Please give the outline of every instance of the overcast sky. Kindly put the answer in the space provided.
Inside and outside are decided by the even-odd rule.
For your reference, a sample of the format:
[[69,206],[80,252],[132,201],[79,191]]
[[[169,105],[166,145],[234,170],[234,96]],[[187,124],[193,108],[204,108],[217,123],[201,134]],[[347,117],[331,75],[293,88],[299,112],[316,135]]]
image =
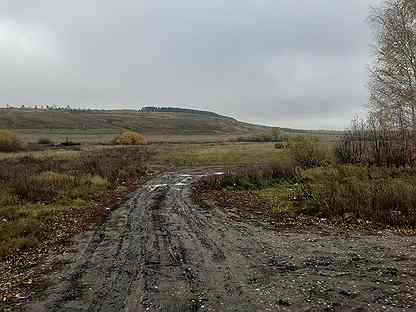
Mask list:
[[372,37],[367,20],[370,6],[375,5],[377,0],[125,0],[73,0],[69,1],[49,0],[0,0],[0,105],[19,105],[54,104],[96,108],[136,108],[142,106],[175,106],[210,110],[246,121],[282,126],[315,129],[344,129],[354,114],[364,112],[368,97],[366,87]]

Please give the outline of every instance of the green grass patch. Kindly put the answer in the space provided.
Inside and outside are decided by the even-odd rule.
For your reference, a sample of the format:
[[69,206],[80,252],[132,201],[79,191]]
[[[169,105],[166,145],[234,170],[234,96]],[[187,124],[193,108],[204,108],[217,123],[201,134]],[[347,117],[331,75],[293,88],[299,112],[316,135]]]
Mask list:
[[44,141],[48,141],[56,143],[62,143],[68,141],[88,144],[99,143],[109,143],[122,133],[123,129],[112,128],[108,129],[103,129],[13,129],[13,133],[14,132],[25,141],[33,143],[39,142],[40,140]]
[[165,146],[152,147],[155,154],[153,161],[154,164],[158,164],[174,166],[204,166],[223,165],[227,166],[248,165],[258,165],[271,164],[288,159],[288,153],[284,150],[276,150],[273,143],[249,143],[245,144],[233,143],[227,144],[202,144],[204,145],[193,144]]

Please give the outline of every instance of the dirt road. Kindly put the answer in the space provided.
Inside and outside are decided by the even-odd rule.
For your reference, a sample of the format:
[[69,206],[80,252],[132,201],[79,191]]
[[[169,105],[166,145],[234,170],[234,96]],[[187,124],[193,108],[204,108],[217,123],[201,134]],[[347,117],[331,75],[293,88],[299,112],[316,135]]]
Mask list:
[[45,276],[49,284],[46,291],[32,297],[23,311],[87,311],[92,312],[123,311],[127,312],[158,311],[337,311],[416,311],[416,238],[398,236],[387,231],[373,235],[362,233],[347,233],[328,226],[293,227],[275,228],[270,224],[244,219],[234,212],[214,207],[200,207],[192,204],[190,183],[205,171],[190,170],[182,172],[167,173],[149,182],[134,194],[95,231],[77,236],[70,250],[63,255],[48,260],[44,265],[56,267],[54,272]]

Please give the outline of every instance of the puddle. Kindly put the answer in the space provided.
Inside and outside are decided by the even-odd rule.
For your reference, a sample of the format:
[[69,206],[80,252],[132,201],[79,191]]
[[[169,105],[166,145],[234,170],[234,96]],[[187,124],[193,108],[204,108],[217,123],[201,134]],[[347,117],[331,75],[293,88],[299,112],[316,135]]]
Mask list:
[[168,185],[166,184],[158,184],[154,185],[151,185],[147,186],[147,189],[151,192],[152,192],[161,187],[165,187]]
[[192,181],[192,177],[189,177],[184,179],[181,181],[183,183]]
[[208,174],[202,174],[197,176],[199,178],[211,176]]
[[183,174],[179,175],[179,177],[183,177],[190,178],[192,177],[192,175],[186,174]]

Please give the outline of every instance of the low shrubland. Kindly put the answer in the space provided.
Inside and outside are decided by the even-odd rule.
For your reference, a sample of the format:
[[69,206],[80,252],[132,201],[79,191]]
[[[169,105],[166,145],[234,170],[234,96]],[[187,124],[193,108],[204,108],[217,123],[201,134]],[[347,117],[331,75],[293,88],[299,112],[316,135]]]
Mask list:
[[311,169],[303,172],[303,198],[305,202],[305,212],[330,217],[335,217],[339,216],[354,219],[362,219],[390,225],[416,226],[416,170],[411,169],[375,168],[355,165],[341,165],[336,167]]
[[285,206],[285,212],[293,208],[293,212],[329,218],[341,218],[348,221],[364,220],[382,224],[410,227],[416,227],[416,169],[411,168],[373,167],[356,164],[352,165],[335,163],[326,148],[319,146],[319,142],[312,140],[296,139],[295,143],[289,143],[290,149],[291,161],[280,162],[279,165],[232,170],[221,176],[214,176],[203,179],[199,185],[202,189],[238,192],[244,190],[257,191],[258,197],[272,201],[274,205],[273,211],[277,213],[283,212],[281,207]]
[[136,179],[142,177],[146,174],[146,151],[141,147],[121,147],[79,152],[71,157],[50,156],[46,157],[39,157],[27,156],[16,158],[7,158],[0,162],[0,258],[6,257],[16,251],[36,246],[42,241],[53,235],[53,229],[50,225],[50,220],[57,217],[61,213],[74,209],[92,209],[94,203],[120,190],[122,186],[126,185],[129,179]]
[[241,169],[229,170],[222,175],[216,175],[207,177],[200,182],[200,186],[204,188],[219,190],[221,189],[238,190],[248,190],[269,187],[284,181],[297,181],[297,175],[296,168],[288,164],[282,164],[252,167],[248,169]]

